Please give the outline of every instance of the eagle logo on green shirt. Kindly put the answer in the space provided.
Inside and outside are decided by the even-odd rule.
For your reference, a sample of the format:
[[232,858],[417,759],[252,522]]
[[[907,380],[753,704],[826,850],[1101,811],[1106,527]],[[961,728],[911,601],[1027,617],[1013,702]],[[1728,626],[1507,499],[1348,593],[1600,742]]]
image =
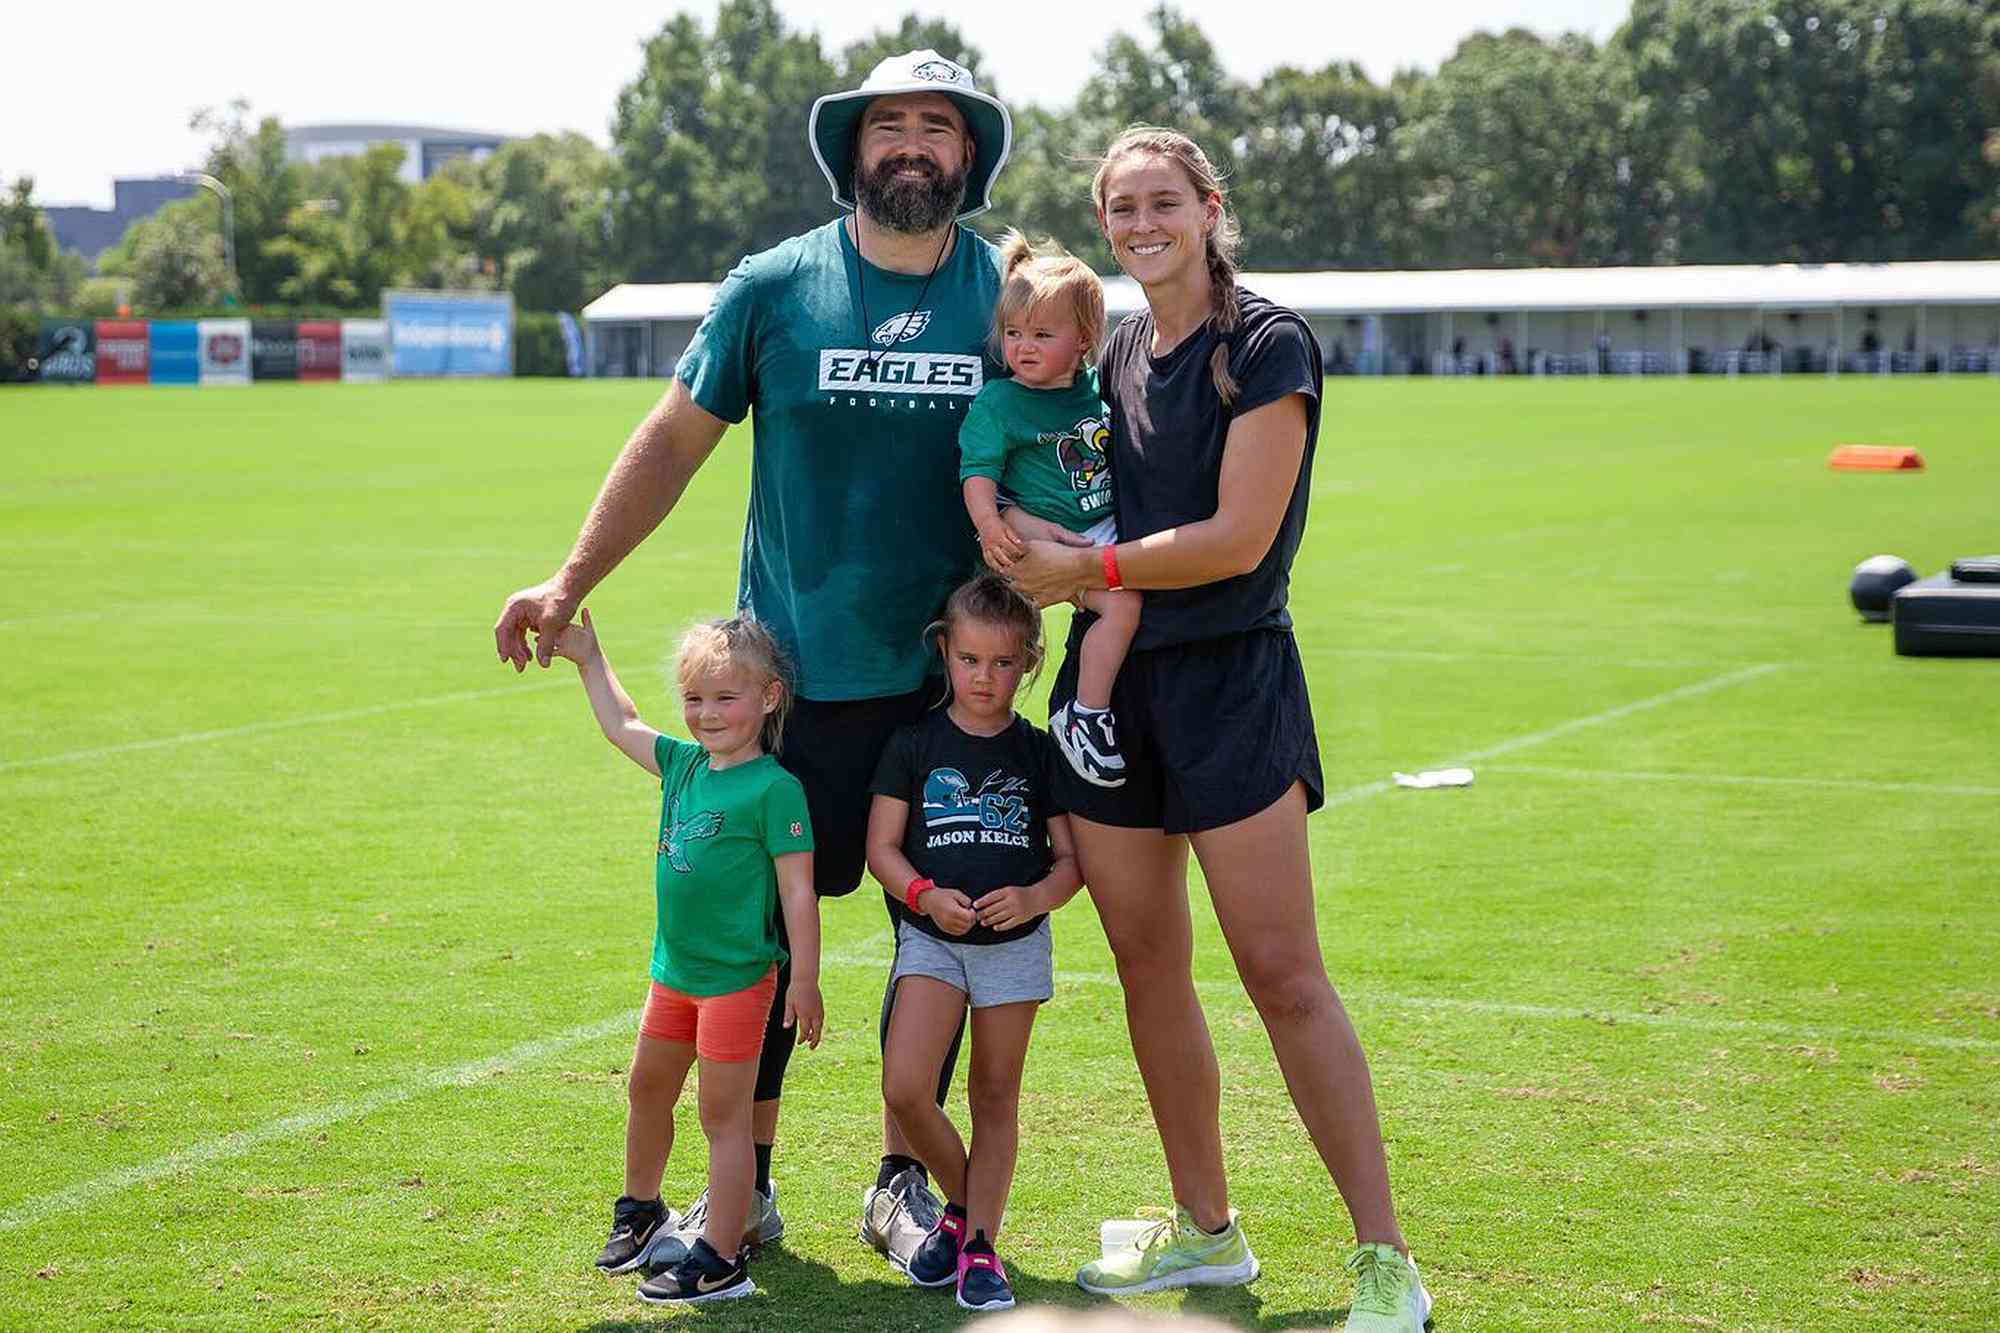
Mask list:
[[659,853],[665,856],[671,868],[679,873],[692,873],[692,867],[687,858],[686,843],[716,836],[723,827],[723,815],[718,812],[706,811],[698,813],[683,821],[679,811],[679,797],[669,800],[668,827],[658,846]]

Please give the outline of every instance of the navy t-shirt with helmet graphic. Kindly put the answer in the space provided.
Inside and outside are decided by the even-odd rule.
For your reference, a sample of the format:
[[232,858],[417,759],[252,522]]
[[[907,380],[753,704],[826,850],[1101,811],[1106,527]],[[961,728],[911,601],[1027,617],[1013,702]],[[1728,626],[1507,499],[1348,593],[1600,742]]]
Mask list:
[[[869,790],[909,804],[902,851],[918,872],[975,900],[992,889],[1033,884],[1047,875],[1054,862],[1047,827],[1050,816],[1066,813],[1054,798],[1053,765],[1063,762],[1046,734],[1019,716],[997,736],[977,736],[962,729],[942,707],[896,733],[885,748]],[[1003,943],[1028,936],[1046,919],[1044,914],[1005,931],[975,924],[966,935],[950,936],[925,914],[909,912],[897,896],[894,915],[941,940],[974,944]]]

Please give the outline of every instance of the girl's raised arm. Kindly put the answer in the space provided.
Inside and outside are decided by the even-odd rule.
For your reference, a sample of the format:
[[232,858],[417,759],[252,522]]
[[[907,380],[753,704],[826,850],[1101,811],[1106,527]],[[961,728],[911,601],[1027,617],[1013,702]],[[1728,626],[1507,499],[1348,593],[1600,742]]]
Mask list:
[[644,724],[601,650],[588,609],[582,609],[581,624],[566,625],[556,639],[553,652],[576,663],[594,715],[604,735],[627,756],[656,777],[660,776],[655,747],[660,733]]

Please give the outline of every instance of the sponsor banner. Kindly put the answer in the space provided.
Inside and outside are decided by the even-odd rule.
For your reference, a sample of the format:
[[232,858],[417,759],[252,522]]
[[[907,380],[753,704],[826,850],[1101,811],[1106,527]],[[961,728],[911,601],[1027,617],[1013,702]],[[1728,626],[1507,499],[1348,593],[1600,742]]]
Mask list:
[[291,320],[251,320],[251,364],[253,381],[297,380],[299,371],[298,323]]
[[378,382],[387,378],[389,366],[388,324],[382,320],[349,319],[341,321],[341,379],[350,382]]
[[341,330],[339,320],[327,321],[301,321],[297,326],[297,378],[301,380],[337,380],[341,372]]
[[585,374],[584,365],[584,342],[576,319],[567,312],[558,312],[559,327],[564,344],[567,374],[571,377],[581,377]]
[[249,384],[251,376],[251,322],[244,318],[205,319],[198,322],[199,344],[199,382],[204,385],[227,384]]
[[505,376],[513,374],[513,308],[511,296],[494,294],[393,291],[383,293],[383,314],[390,327],[391,367],[395,376]]
[[96,322],[96,381],[101,384],[146,384],[149,378],[150,349],[147,320],[109,320],[101,319]]
[[823,349],[819,355],[818,388],[823,391],[840,392],[886,391],[895,395],[923,395],[976,396],[983,384],[984,361],[980,356],[964,354],[877,352],[859,349]]
[[200,382],[200,344],[199,325],[193,321],[156,321],[150,322],[150,378],[152,383],[191,385]]
[[95,378],[95,324],[92,320],[43,318],[38,350],[39,377],[43,383],[92,383]]

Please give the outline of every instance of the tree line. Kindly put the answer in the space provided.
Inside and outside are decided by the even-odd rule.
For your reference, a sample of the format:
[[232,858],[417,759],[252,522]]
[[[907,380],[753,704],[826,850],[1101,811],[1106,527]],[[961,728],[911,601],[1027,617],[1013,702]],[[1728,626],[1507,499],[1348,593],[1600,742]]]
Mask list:
[[[1088,207],[1093,155],[1129,123],[1167,124],[1190,132],[1225,169],[1246,234],[1245,265],[1278,270],[1941,259],[2000,254],[2000,0],[1638,0],[1607,42],[1517,30],[1470,35],[1434,73],[1408,69],[1379,84],[1352,62],[1279,68],[1253,84],[1228,75],[1198,22],[1167,6],[1152,11],[1141,31],[1111,37],[1068,107],[1014,106],[1016,146],[982,227],[1014,226],[1055,238],[1107,272],[1111,266]],[[835,211],[806,141],[807,112],[817,95],[857,85],[885,54],[929,46],[962,62],[1004,99],[1008,90],[950,23],[915,17],[835,53],[786,23],[771,0],[724,0],[713,23],[676,15],[644,44],[636,71],[615,95],[608,152],[576,133],[534,135],[414,185],[399,178],[400,147],[309,165],[286,162],[282,126],[237,106],[199,118],[215,140],[205,166],[235,193],[238,298],[247,303],[371,308],[391,285],[507,289],[524,309],[575,309],[618,281],[714,281],[740,257],[825,220]],[[180,201],[133,227],[100,266],[128,282],[142,311],[206,306],[231,293],[212,198]],[[80,276],[37,237],[23,181],[0,211],[0,305],[73,293]]]

